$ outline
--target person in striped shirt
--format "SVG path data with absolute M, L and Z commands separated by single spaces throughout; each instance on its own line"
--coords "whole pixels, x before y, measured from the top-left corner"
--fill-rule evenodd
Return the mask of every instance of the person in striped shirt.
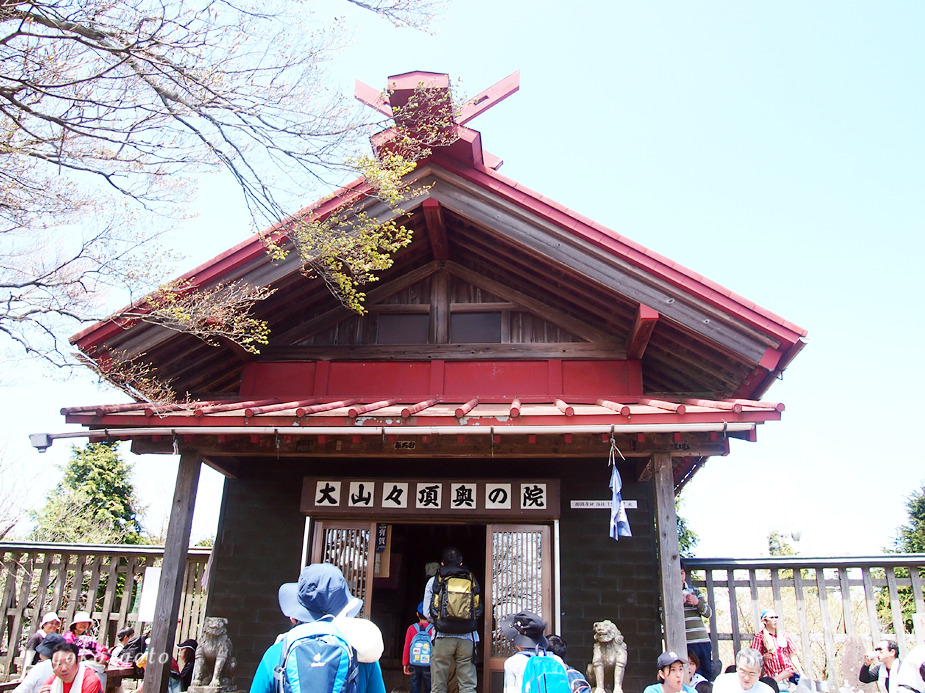
M 686 636 L 688 652 L 695 654 L 700 663 L 699 672 L 707 681 L 712 681 L 718 672 L 714 671 L 712 657 L 712 648 L 710 638 L 703 619 L 710 618 L 712 611 L 708 603 L 699 590 L 688 583 L 686 567 L 682 559 L 681 564 L 682 589 Z

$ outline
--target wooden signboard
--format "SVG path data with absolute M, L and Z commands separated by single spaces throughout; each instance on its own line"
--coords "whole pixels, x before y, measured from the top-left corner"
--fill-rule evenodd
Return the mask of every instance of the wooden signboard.
M 372 478 L 306 477 L 303 482 L 301 512 L 316 517 L 366 517 L 408 519 L 424 517 L 457 520 L 472 518 L 514 518 L 536 520 L 559 518 L 560 512 L 559 479 L 463 480 L 378 479 Z

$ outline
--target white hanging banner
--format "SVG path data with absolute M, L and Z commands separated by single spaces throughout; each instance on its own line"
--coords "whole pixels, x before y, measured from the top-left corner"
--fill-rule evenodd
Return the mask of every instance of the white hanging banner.
M 159 584 L 161 573 L 161 567 L 146 567 L 145 569 L 138 609 L 138 617 L 140 622 L 153 623 L 157 597 L 159 589 Z

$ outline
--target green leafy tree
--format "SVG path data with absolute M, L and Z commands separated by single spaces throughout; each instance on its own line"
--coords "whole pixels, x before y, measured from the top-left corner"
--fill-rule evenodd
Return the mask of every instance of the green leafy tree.
M 794 556 L 799 554 L 784 536 L 784 535 L 777 531 L 771 531 L 768 536 L 768 545 L 770 556 Z
M 925 553 L 925 482 L 920 489 L 908 497 L 906 505 L 909 521 L 898 529 L 893 546 L 886 551 L 898 553 Z M 915 611 L 914 595 L 911 586 L 898 586 L 897 593 L 901 609 L 903 624 L 896 627 L 903 627 L 907 633 L 913 632 L 912 617 Z M 895 632 L 890 597 L 888 588 L 882 588 L 878 595 L 877 606 L 879 618 L 886 626 L 886 630 Z M 909 573 L 907 568 L 897 568 L 894 573 L 898 579 L 908 579 Z M 925 571 L 920 570 L 920 575 L 925 578 Z
M 125 462 L 120 455 L 115 443 L 89 443 L 82 447 L 73 446 L 71 458 L 64 469 L 64 475 L 58 486 L 50 492 L 42 509 L 29 514 L 36 526 L 31 538 L 38 541 L 103 544 L 143 544 L 142 529 L 138 519 L 140 508 L 131 479 L 132 465 Z
M 676 496 L 675 501 L 678 529 L 679 549 L 682 556 L 690 557 L 699 540 L 698 534 L 688 526 L 687 521 L 681 516 L 680 511 L 682 501 L 680 496 Z

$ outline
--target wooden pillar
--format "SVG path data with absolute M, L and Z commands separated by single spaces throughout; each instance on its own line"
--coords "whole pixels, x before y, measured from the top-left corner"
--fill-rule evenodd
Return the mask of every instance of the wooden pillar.
M 145 670 L 144 689 L 147 693 L 166 693 L 167 689 L 182 590 L 184 579 L 192 521 L 201 468 L 201 456 L 197 453 L 183 453 L 180 458 L 167 535 L 150 641 L 148 663 Z
M 677 653 L 681 656 L 686 657 L 687 648 L 683 606 L 682 584 L 680 574 L 680 555 L 675 504 L 673 471 L 671 455 L 663 453 L 657 453 L 652 456 L 654 471 L 657 533 L 660 564 L 662 609 L 666 649 Z

